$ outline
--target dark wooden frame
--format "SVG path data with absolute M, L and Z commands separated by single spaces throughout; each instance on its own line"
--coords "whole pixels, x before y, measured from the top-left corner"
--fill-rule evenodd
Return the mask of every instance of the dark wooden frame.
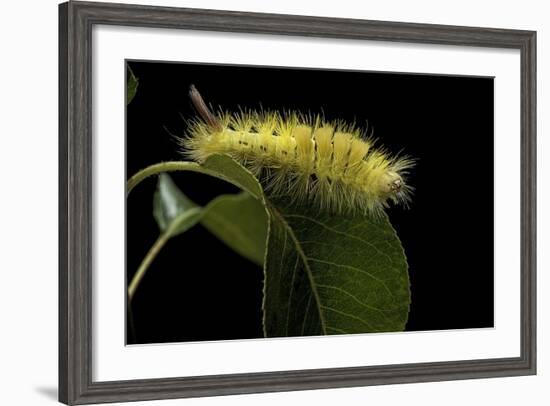
M 524 375 L 536 374 L 536 65 L 536 32 L 528 31 L 343 19 L 127 5 L 101 3 L 71 2 L 59 5 L 59 325 L 59 401 L 69 404 L 78 404 L 297 390 Z M 159 379 L 99 382 L 92 381 L 91 368 L 92 353 L 91 328 L 92 201 L 91 66 L 92 27 L 96 24 L 235 32 L 403 42 L 519 49 L 521 54 L 521 356 L 510 358 L 308 370 Z

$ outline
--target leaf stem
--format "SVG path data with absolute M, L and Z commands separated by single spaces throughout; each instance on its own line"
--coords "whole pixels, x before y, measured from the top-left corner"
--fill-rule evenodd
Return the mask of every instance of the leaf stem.
M 127 308 L 127 344 L 133 344 L 137 343 L 137 337 L 134 320 L 132 307 L 130 302 L 128 299 Z
M 155 175 L 165 172 L 182 171 L 188 170 L 189 171 L 198 171 L 198 164 L 194 162 L 180 161 L 169 161 L 152 165 L 141 170 L 135 174 L 128 180 L 127 185 L 127 194 L 129 194 L 133 188 L 139 184 L 140 182 L 149 177 Z
M 142 261 L 137 271 L 134 275 L 129 285 L 128 290 L 128 298 L 129 302 L 131 302 L 136 291 L 147 270 L 152 262 L 169 239 L 170 237 L 170 233 L 162 233 L 155 242 L 148 252 L 145 257 Z

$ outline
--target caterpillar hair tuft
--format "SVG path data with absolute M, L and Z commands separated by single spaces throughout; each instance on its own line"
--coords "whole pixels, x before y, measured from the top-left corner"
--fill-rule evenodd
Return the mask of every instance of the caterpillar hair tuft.
M 187 135 L 180 140 L 185 155 L 198 162 L 202 162 L 209 156 L 215 154 L 227 154 L 247 167 L 260 181 L 270 195 L 287 196 L 295 203 L 311 202 L 321 210 L 337 213 L 345 212 L 380 215 L 390 203 L 407 205 L 413 188 L 406 183 L 406 177 L 414 162 L 411 158 L 390 154 L 381 148 L 375 147 L 373 138 L 354 125 L 340 121 L 327 121 L 320 115 L 306 115 L 294 112 L 281 113 L 273 111 L 241 111 L 235 114 L 224 112 L 212 113 L 194 86 L 190 86 L 190 97 L 200 117 L 190 121 Z

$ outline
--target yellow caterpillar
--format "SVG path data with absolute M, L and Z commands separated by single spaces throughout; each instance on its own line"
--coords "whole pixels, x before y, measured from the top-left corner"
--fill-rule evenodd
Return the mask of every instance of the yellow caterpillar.
M 413 161 L 406 157 L 391 156 L 383 150 L 373 146 L 374 141 L 353 125 L 339 121 L 328 122 L 319 116 L 306 116 L 296 113 L 281 114 L 270 111 L 245 111 L 238 114 L 220 113 L 215 115 L 209 110 L 196 88 L 191 85 L 190 96 L 202 119 L 190 122 L 187 136 L 181 140 L 186 155 L 200 163 L 213 154 L 227 154 L 243 164 L 259 179 L 270 194 L 287 196 L 297 203 L 312 202 L 320 209 L 336 213 L 348 212 L 378 215 L 390 202 L 407 204 L 412 188 L 404 182 L 407 172 L 413 165 Z

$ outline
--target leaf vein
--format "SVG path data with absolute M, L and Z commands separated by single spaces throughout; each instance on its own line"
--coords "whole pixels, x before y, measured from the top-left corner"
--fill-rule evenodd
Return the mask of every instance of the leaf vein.
M 327 306 L 321 305 L 322 308 L 326 310 L 334 312 L 343 316 L 351 318 L 359 321 L 363 323 L 369 329 L 372 331 L 377 331 L 379 330 L 373 328 L 372 325 L 365 320 L 360 317 L 341 311 Z
M 362 269 L 351 266 L 352 265 L 339 264 L 329 261 L 322 260 L 317 258 L 309 257 L 308 258 L 310 261 L 322 263 L 333 266 L 351 270 L 362 273 L 366 275 L 379 282 L 391 296 L 395 299 L 393 294 L 387 285 L 384 281 L 376 277 L 367 271 Z
M 330 285 L 320 284 L 316 286 L 323 288 L 333 289 L 338 291 L 348 296 L 354 300 L 354 301 L 363 306 L 371 310 L 373 310 L 381 313 L 387 320 L 388 318 L 385 312 L 389 312 L 394 310 L 392 309 L 384 309 L 374 306 L 368 304 L 362 301 L 354 295 L 345 289 Z
M 370 247 L 381 255 L 385 256 L 389 261 L 393 263 L 392 258 L 386 253 L 380 250 L 377 246 L 370 242 L 357 236 L 340 231 L 334 228 L 329 226 L 322 222 L 311 218 L 306 216 L 295 214 L 286 214 L 285 217 L 292 217 L 301 218 L 307 220 L 316 224 L 332 232 L 361 242 Z
M 287 312 L 286 329 L 287 337 L 289 333 L 289 327 L 290 311 L 292 303 L 292 298 L 294 289 L 294 285 L 296 273 L 298 266 L 299 257 L 297 255 L 295 264 L 293 268 L 292 276 L 290 286 L 290 291 L 289 295 Z
M 324 318 L 323 312 L 321 310 L 321 303 L 318 291 L 317 290 L 315 281 L 309 264 L 308 259 L 304 252 L 291 227 L 279 212 L 273 207 L 271 207 L 271 211 L 278 217 L 285 228 L 287 233 L 293 241 L 295 246 L 296 250 L 301 258 L 312 289 L 313 294 L 316 300 L 321 327 L 323 334 L 326 334 L 326 324 Z
M 306 322 L 309 314 L 309 310 L 311 302 L 311 297 L 312 297 L 311 293 L 308 297 L 308 300 L 306 305 L 306 309 L 304 315 L 301 331 L 301 336 L 305 335 L 304 334 Z

